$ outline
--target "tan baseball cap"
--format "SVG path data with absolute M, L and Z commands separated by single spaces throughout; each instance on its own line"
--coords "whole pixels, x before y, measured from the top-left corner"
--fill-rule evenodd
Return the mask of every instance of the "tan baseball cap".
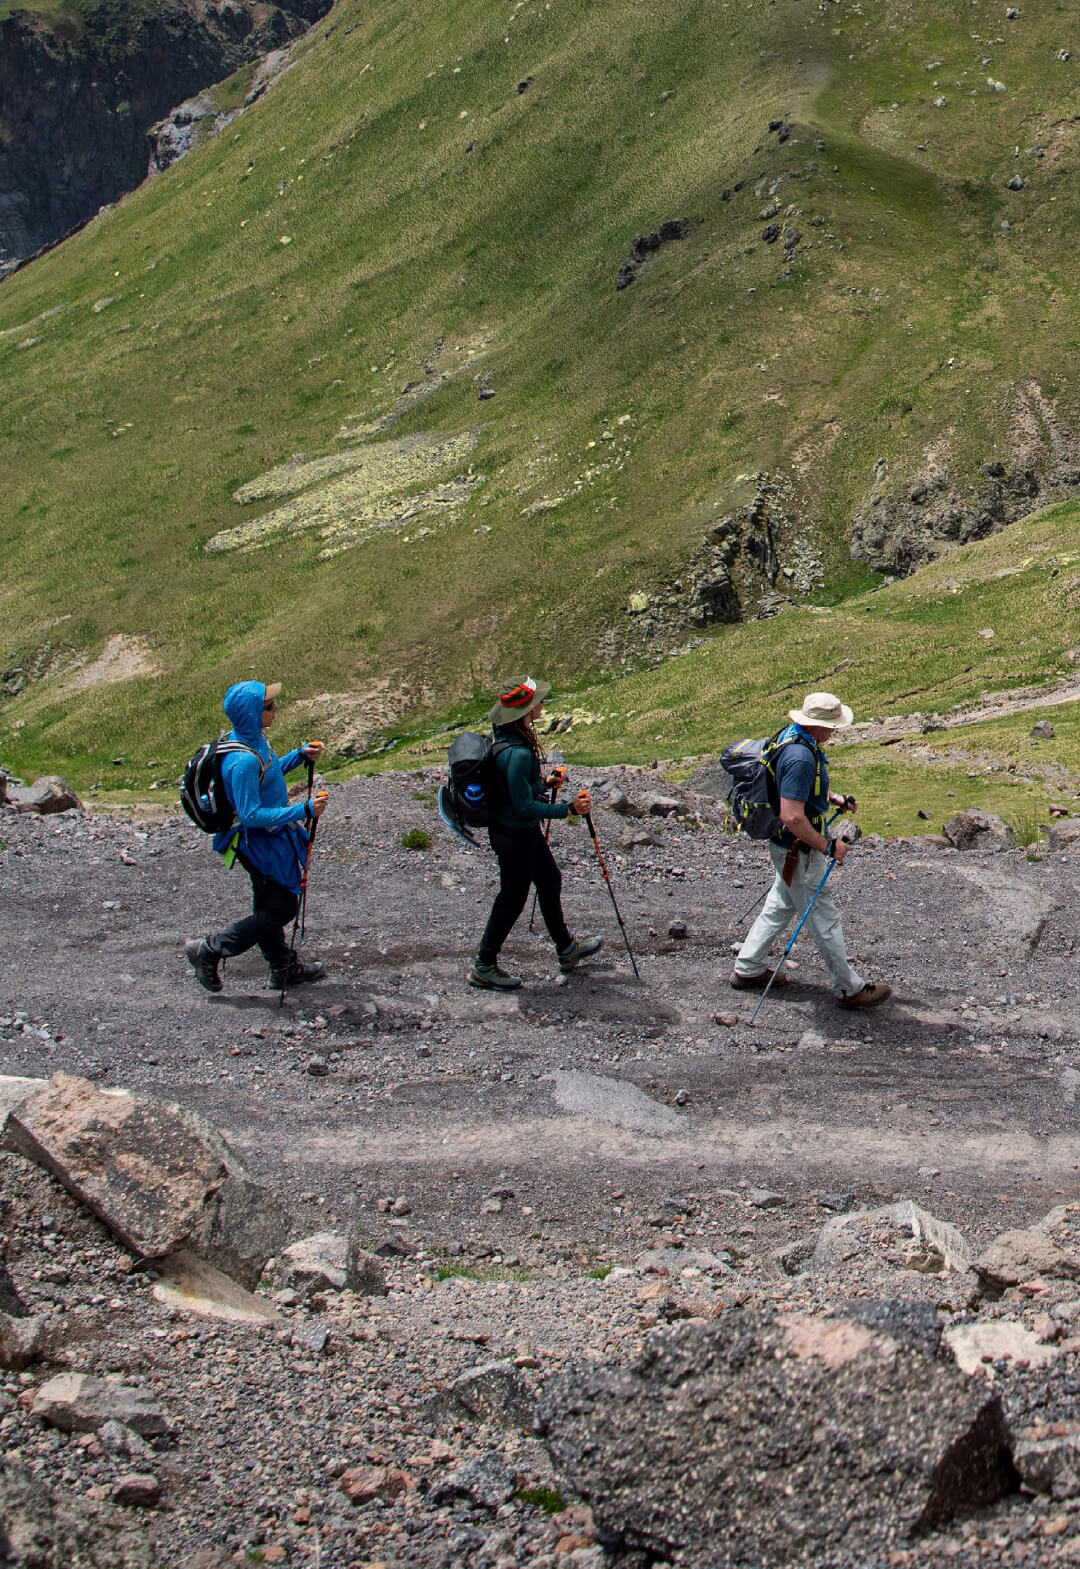
M 276 682 L 264 686 L 264 701 L 275 700 L 279 695 L 282 689 L 282 683 Z

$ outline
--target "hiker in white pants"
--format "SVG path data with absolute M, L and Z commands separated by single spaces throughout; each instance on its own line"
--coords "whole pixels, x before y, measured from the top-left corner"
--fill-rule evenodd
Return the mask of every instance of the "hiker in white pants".
M 829 840 L 823 831 L 829 804 L 854 813 L 856 800 L 830 793 L 826 757 L 821 745 L 836 731 L 852 724 L 853 711 L 829 693 L 809 693 L 801 709 L 790 711 L 791 727 L 779 737 L 771 758 L 781 825 L 779 840 L 768 845 L 776 877 L 763 909 L 741 947 L 729 983 L 736 989 L 761 989 L 773 975 L 767 959 L 773 942 L 806 910 L 833 857 L 841 867 L 851 847 L 842 840 Z M 873 1007 L 885 1001 L 892 991 L 889 986 L 866 983 L 848 961 L 840 913 L 829 882 L 823 886 L 804 927 L 824 961 L 840 1006 L 847 1008 Z M 786 982 L 781 970 L 774 985 Z

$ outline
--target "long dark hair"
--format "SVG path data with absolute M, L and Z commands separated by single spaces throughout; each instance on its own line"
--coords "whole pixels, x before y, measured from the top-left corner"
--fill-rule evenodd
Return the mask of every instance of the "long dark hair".
M 543 766 L 544 754 L 535 730 L 535 726 L 524 717 L 508 724 L 498 726 L 500 730 L 520 736 L 529 747 L 539 765 Z

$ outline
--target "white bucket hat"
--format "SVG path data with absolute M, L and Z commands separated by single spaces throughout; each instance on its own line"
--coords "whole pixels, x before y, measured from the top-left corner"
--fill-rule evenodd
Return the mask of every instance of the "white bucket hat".
M 806 696 L 801 710 L 789 710 L 790 719 L 803 726 L 836 729 L 846 728 L 853 723 L 853 711 L 833 694 L 825 692 L 814 692 Z

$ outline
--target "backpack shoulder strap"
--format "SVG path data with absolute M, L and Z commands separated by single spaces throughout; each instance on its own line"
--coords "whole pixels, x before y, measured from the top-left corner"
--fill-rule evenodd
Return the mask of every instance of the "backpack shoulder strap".
M 269 764 L 269 759 L 264 759 L 254 748 L 239 740 L 230 738 L 224 731 L 217 744 L 218 755 L 245 752 L 255 758 L 259 768 L 260 787 L 263 783 Z

